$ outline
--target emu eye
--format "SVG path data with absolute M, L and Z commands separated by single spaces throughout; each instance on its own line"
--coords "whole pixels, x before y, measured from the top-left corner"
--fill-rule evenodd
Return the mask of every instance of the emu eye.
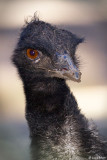
M 27 49 L 27 56 L 31 59 L 36 59 L 38 57 L 39 53 L 37 50 L 31 49 Z

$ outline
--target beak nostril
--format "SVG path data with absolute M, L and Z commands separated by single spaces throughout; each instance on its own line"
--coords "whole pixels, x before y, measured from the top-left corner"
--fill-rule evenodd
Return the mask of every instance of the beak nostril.
M 74 63 L 72 57 L 69 56 L 69 54 L 63 53 L 61 54 L 57 52 L 55 55 L 56 60 L 55 67 L 60 69 L 57 69 L 60 73 L 62 75 L 68 78 L 68 79 L 72 79 L 72 80 L 76 81 L 80 82 L 79 81 L 81 77 L 81 75 L 78 69 L 78 68 Z

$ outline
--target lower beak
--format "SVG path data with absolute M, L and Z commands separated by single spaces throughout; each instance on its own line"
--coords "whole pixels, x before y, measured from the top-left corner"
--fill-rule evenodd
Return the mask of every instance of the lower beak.
M 57 54 L 57 65 L 59 66 L 57 66 L 59 69 L 60 74 L 62 74 L 65 78 L 75 81 L 80 82 L 81 80 L 81 73 L 76 66 L 70 56 L 66 53 L 64 54 Z

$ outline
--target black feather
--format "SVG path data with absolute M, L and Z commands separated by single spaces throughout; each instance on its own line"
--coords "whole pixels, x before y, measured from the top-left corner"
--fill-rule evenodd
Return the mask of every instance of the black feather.
M 12 59 L 18 70 L 23 82 L 26 99 L 26 117 L 29 127 L 32 140 L 31 150 L 32 152 L 32 159 L 37 160 L 41 159 L 46 160 L 61 159 L 65 160 L 76 159 L 87 159 L 91 156 L 96 157 L 100 156 L 104 158 L 107 154 L 105 147 L 105 145 L 98 135 L 96 137 L 95 131 L 89 128 L 88 120 L 81 113 L 79 109 L 75 98 L 66 84 L 65 79 L 58 77 L 52 77 L 51 72 L 49 73 L 48 69 L 52 68 L 54 63 L 52 57 L 56 51 L 62 52 L 66 50 L 72 58 L 75 64 L 76 62 L 75 51 L 78 44 L 83 42 L 83 39 L 78 37 L 70 32 L 63 30 L 44 22 L 37 19 L 33 19 L 32 21 L 28 23 L 23 29 Z M 31 48 L 36 49 L 42 52 L 43 61 L 36 64 L 27 57 L 26 56 L 26 52 L 27 48 Z M 47 67 L 47 70 L 38 68 L 38 64 L 39 65 Z

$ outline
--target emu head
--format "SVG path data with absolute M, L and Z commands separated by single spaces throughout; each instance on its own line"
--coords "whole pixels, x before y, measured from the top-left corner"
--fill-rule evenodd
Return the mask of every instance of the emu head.
M 59 29 L 56 27 L 42 21 L 40 21 L 35 19 L 29 23 L 24 27 L 20 36 L 19 41 L 15 50 L 15 52 L 13 56 L 13 61 L 17 67 L 21 76 L 23 80 L 25 79 L 29 79 L 37 77 L 40 78 L 41 76 L 44 77 L 55 77 L 63 79 L 68 79 L 79 82 L 81 78 L 81 74 L 78 67 L 78 61 L 75 55 L 75 52 L 77 45 L 83 41 L 83 39 L 78 37 L 70 32 L 65 30 Z

